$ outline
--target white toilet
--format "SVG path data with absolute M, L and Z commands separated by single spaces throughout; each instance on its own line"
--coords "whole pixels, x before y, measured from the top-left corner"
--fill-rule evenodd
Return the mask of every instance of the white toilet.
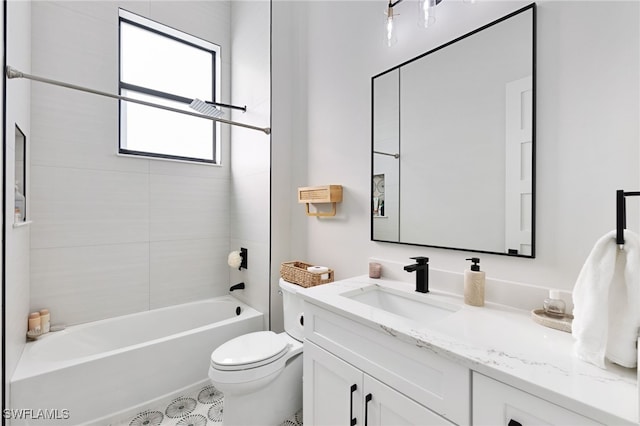
M 303 288 L 280 279 L 279 283 L 283 296 L 284 333 L 277 334 L 271 331 L 254 332 L 231 339 L 213 351 L 209 371 L 209 377 L 213 385 L 224 394 L 223 419 L 224 426 L 263 426 L 278 425 L 302 408 L 302 352 L 303 348 L 302 301 L 296 293 Z

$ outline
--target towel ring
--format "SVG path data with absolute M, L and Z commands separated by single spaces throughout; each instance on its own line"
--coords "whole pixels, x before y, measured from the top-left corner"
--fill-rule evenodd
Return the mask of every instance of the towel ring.
M 624 229 L 626 229 L 626 196 L 640 196 L 640 191 L 628 192 L 621 190 L 616 190 L 616 243 L 622 248 L 625 242 L 624 237 Z

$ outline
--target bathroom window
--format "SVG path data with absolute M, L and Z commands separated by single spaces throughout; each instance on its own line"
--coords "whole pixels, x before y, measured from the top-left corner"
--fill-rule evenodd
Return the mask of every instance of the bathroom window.
M 188 106 L 194 97 L 204 101 L 215 101 L 219 80 L 219 46 L 174 29 L 120 9 L 119 27 L 120 31 L 120 70 L 119 87 L 121 95 L 161 105 L 197 113 Z M 219 143 L 216 136 L 219 132 L 214 121 L 120 100 L 120 127 L 119 154 L 209 163 L 217 163 Z

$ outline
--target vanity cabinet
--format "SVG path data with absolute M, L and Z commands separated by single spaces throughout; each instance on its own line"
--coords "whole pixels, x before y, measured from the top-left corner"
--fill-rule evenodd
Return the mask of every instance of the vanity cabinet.
M 573 426 L 578 425 L 585 426 L 602 424 L 567 409 L 485 376 L 474 372 L 472 396 L 473 402 L 473 424 L 480 426 L 499 426 L 562 425 Z
M 453 424 L 470 425 L 470 372 L 467 368 L 438 356 L 432 347 L 424 347 L 401 340 L 388 328 L 373 328 L 309 303 L 305 303 L 304 393 L 304 424 L 311 426 L 342 425 L 417 425 L 422 424 L 449 425 Z
M 432 308 L 403 302 L 389 295 L 409 293 L 405 283 L 357 277 L 350 280 L 319 286 L 301 293 L 304 300 L 304 421 L 306 426 L 418 425 L 501 426 L 561 425 L 570 426 L 606 425 L 627 426 L 638 425 L 638 383 L 635 370 L 621 368 L 599 369 L 574 358 L 571 352 L 574 342 L 569 334 L 541 328 L 527 314 L 507 307 L 493 306 L 478 308 L 462 306 L 429 327 L 423 310 Z M 433 293 L 428 296 L 431 307 L 451 304 L 452 296 Z
M 312 343 L 306 342 L 304 351 L 304 424 L 313 425 L 326 425 L 379 426 L 388 425 L 403 426 L 427 424 L 449 426 L 453 424 L 425 407 Z

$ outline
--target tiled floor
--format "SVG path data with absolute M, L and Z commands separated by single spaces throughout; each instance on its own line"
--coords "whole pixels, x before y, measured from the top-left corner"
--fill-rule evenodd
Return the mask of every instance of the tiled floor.
M 207 385 L 190 394 L 177 397 L 162 410 L 158 409 L 151 409 L 142 411 L 129 420 L 113 425 L 114 426 L 204 426 L 222 426 L 224 395 L 212 385 Z M 302 411 L 283 421 L 282 426 L 302 426 Z

